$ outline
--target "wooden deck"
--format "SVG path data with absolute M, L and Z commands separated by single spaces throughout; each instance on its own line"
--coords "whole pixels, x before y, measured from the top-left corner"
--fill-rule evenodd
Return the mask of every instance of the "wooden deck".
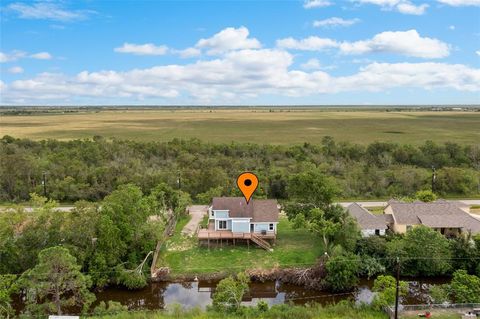
M 200 229 L 198 232 L 198 240 L 206 240 L 213 239 L 211 240 L 224 239 L 248 239 L 248 240 L 252 239 L 252 233 L 234 233 L 228 230 L 215 231 L 215 230 Z M 258 233 L 254 234 L 263 239 L 276 239 L 276 234 L 272 232 L 268 232 L 264 235 Z

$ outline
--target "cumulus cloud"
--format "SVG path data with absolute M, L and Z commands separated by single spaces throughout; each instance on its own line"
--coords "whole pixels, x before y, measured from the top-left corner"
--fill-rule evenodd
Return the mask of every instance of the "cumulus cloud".
M 201 55 L 201 50 L 196 48 L 185 48 L 187 49 L 179 50 L 175 50 L 174 52 L 180 56 L 182 58 L 189 58 L 196 57 Z
M 256 49 L 261 48 L 261 43 L 257 39 L 253 38 L 249 38 L 249 30 L 243 26 L 239 28 L 228 27 L 217 33 L 211 37 L 205 39 L 201 39 L 197 42 L 196 47 L 200 49 L 207 49 L 207 53 L 211 55 L 221 54 L 229 51 L 243 49 Z
M 26 53 L 22 51 L 15 50 L 9 53 L 1 52 L 0 53 L 0 63 L 4 63 L 8 62 L 15 61 L 26 56 Z
M 14 74 L 19 74 L 24 72 L 24 69 L 22 67 L 18 66 L 15 66 L 8 69 L 8 71 L 9 73 Z
M 300 64 L 300 68 L 304 70 L 329 70 L 336 69 L 336 66 L 334 65 L 329 65 L 325 66 L 321 64 L 319 60 L 315 58 L 311 58 L 304 63 Z
M 327 38 L 322 38 L 313 36 L 303 39 L 288 38 L 277 40 L 277 46 L 282 48 L 289 49 L 312 51 L 320 51 L 331 48 L 337 48 L 343 54 L 387 53 L 401 54 L 401 55 L 424 58 L 442 58 L 448 56 L 450 51 L 449 45 L 437 39 L 425 37 L 421 37 L 416 30 L 410 30 L 406 31 L 388 31 L 380 33 L 370 39 L 351 42 L 341 42 Z
M 332 5 L 332 4 L 330 1 L 326 0 L 305 0 L 303 7 L 306 9 L 317 8 L 322 7 L 326 7 Z
M 311 51 L 320 51 L 332 48 L 335 48 L 339 46 L 338 42 L 332 39 L 328 38 L 322 38 L 315 36 L 311 36 L 303 39 L 295 39 L 291 37 L 277 40 L 276 43 L 277 47 L 288 49 L 300 50 Z
M 68 10 L 64 8 L 58 3 L 47 1 L 42 1 L 29 4 L 18 2 L 10 4 L 7 9 L 16 13 L 17 13 L 20 18 L 27 19 L 39 19 L 60 21 L 65 22 L 85 19 L 91 14 L 96 13 L 91 10 Z
M 408 56 L 424 58 L 442 58 L 448 56 L 450 51 L 449 46 L 445 43 L 437 39 L 425 37 L 421 37 L 416 30 L 409 30 L 407 31 L 399 31 L 395 32 L 389 31 L 383 32 L 376 35 L 372 39 L 353 42 L 343 42 L 340 46 L 341 52 L 347 54 L 360 54 L 374 52 L 383 52 L 394 53 Z
M 0 63 L 3 63 L 16 61 L 23 58 L 30 58 L 42 60 L 46 60 L 51 59 L 53 58 L 51 54 L 47 52 L 41 52 L 33 54 L 29 54 L 26 52 L 18 50 L 14 50 L 9 53 L 1 52 L 0 53 Z
M 438 2 L 452 6 L 480 6 L 480 0 L 437 0 Z
M 321 65 L 318 59 L 313 58 L 311 59 L 310 59 L 306 62 L 300 65 L 301 68 L 307 70 L 317 70 L 321 68 Z
M 165 55 L 168 51 L 168 47 L 163 45 L 159 46 L 157 46 L 151 43 L 144 44 L 140 44 L 124 43 L 123 46 L 115 48 L 114 49 L 115 52 L 124 53 L 126 53 L 138 55 Z
M 423 15 L 428 7 L 428 4 L 424 4 L 414 5 L 411 1 L 407 0 L 353 0 L 362 4 L 372 4 L 380 6 L 384 10 L 395 10 L 399 12 L 404 14 L 417 15 Z
M 480 50 L 477 50 L 476 53 L 479 57 L 480 55 Z
M 6 84 L 2 94 L 3 103 L 23 100 L 32 103 L 37 102 L 62 103 L 66 100 L 72 100 L 84 98 L 106 99 L 114 97 L 127 100 L 157 98 L 170 99 L 185 97 L 204 103 L 210 101 L 224 101 L 237 102 L 242 99 L 250 99 L 261 95 L 300 96 L 358 91 L 369 91 L 376 92 L 391 88 L 408 87 L 427 89 L 448 88 L 464 91 L 480 91 L 480 70 L 459 64 L 431 63 L 371 63 L 350 74 L 336 77 L 319 70 L 321 66 L 319 62 L 314 60 L 307 62 L 313 71 L 309 72 L 293 68 L 294 56 L 288 52 L 280 49 L 244 49 L 229 52 L 218 58 L 198 61 L 184 65 L 172 64 L 120 72 L 112 70 L 94 71 L 83 71 L 73 76 L 53 73 L 43 73 L 29 79 L 19 80 Z
M 347 27 L 357 23 L 361 20 L 356 18 L 352 19 L 345 19 L 337 17 L 332 17 L 327 19 L 321 20 L 317 20 L 313 22 L 313 26 L 316 27 L 335 27 L 339 26 L 343 27 Z
M 30 57 L 35 59 L 46 60 L 52 59 L 52 57 L 50 53 L 46 52 L 38 52 L 40 53 L 31 54 Z

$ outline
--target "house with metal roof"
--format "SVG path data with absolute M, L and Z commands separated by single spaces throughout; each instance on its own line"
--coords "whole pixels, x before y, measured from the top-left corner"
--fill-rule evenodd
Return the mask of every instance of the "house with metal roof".
M 359 204 L 357 203 L 353 203 L 347 207 L 348 213 L 355 219 L 361 231 L 362 237 L 368 237 L 374 235 L 385 235 L 385 232 L 388 228 L 385 219 L 382 215 L 375 215 L 370 212 Z
M 427 203 L 418 201 L 410 203 L 391 200 L 384 210 L 384 214 L 389 217 L 390 221 L 388 225 L 393 232 L 398 233 L 404 233 L 408 230 L 418 225 L 423 225 L 439 231 L 446 236 L 455 236 L 463 232 L 470 232 L 474 234 L 480 233 L 480 221 L 470 215 L 464 206 L 456 202 L 441 200 Z

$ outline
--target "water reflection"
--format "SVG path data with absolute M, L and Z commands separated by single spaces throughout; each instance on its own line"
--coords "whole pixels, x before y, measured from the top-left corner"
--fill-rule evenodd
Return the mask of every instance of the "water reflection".
M 102 301 L 114 300 L 133 310 L 148 309 L 152 310 L 159 309 L 164 309 L 174 304 L 179 304 L 186 308 L 200 307 L 204 309 L 211 304 L 214 291 L 218 281 L 207 281 L 172 283 L 152 283 L 144 289 L 132 291 L 116 287 L 110 287 L 96 294 L 97 300 L 94 305 L 95 306 Z M 362 280 L 356 290 L 349 294 L 334 294 L 306 289 L 295 285 L 283 284 L 278 281 L 252 282 L 248 293 L 243 298 L 243 305 L 256 305 L 261 299 L 270 305 L 286 303 L 303 304 L 315 302 L 325 305 L 335 303 L 347 299 L 360 303 L 370 303 L 375 295 L 371 292 L 373 280 Z M 447 282 L 447 279 L 440 279 L 428 280 L 409 281 L 409 296 L 402 301 L 406 304 L 428 303 L 428 289 L 431 284 L 441 284 Z M 17 298 L 14 306 L 18 312 L 24 307 L 21 300 Z

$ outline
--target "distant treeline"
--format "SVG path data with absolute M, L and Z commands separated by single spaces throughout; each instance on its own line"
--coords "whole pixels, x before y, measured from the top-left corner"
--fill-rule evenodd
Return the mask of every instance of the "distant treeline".
M 212 196 L 239 194 L 235 182 L 237 175 L 244 171 L 253 171 L 259 176 L 260 186 L 255 195 L 283 199 L 288 199 L 287 184 L 290 175 L 316 167 L 325 174 L 334 178 L 344 198 L 369 198 L 410 196 L 419 190 L 431 188 L 433 166 L 436 170 L 435 191 L 442 196 L 474 196 L 480 194 L 480 144 L 462 145 L 452 142 L 439 144 L 429 141 L 420 146 L 402 145 L 392 143 L 376 142 L 367 146 L 335 141 L 327 135 L 317 144 L 282 146 L 232 143 L 228 144 L 214 144 L 193 140 L 173 140 L 169 142 L 144 142 L 110 139 L 97 136 L 90 140 L 59 141 L 55 140 L 35 141 L 4 136 L 0 141 L 0 201 L 27 201 L 31 192 L 43 194 L 42 178 L 45 172 L 47 196 L 56 200 L 72 202 L 82 199 L 93 201 L 102 199 L 120 185 L 127 183 L 134 183 L 147 193 L 156 185 L 164 183 L 189 193 L 195 201 L 205 202 Z

